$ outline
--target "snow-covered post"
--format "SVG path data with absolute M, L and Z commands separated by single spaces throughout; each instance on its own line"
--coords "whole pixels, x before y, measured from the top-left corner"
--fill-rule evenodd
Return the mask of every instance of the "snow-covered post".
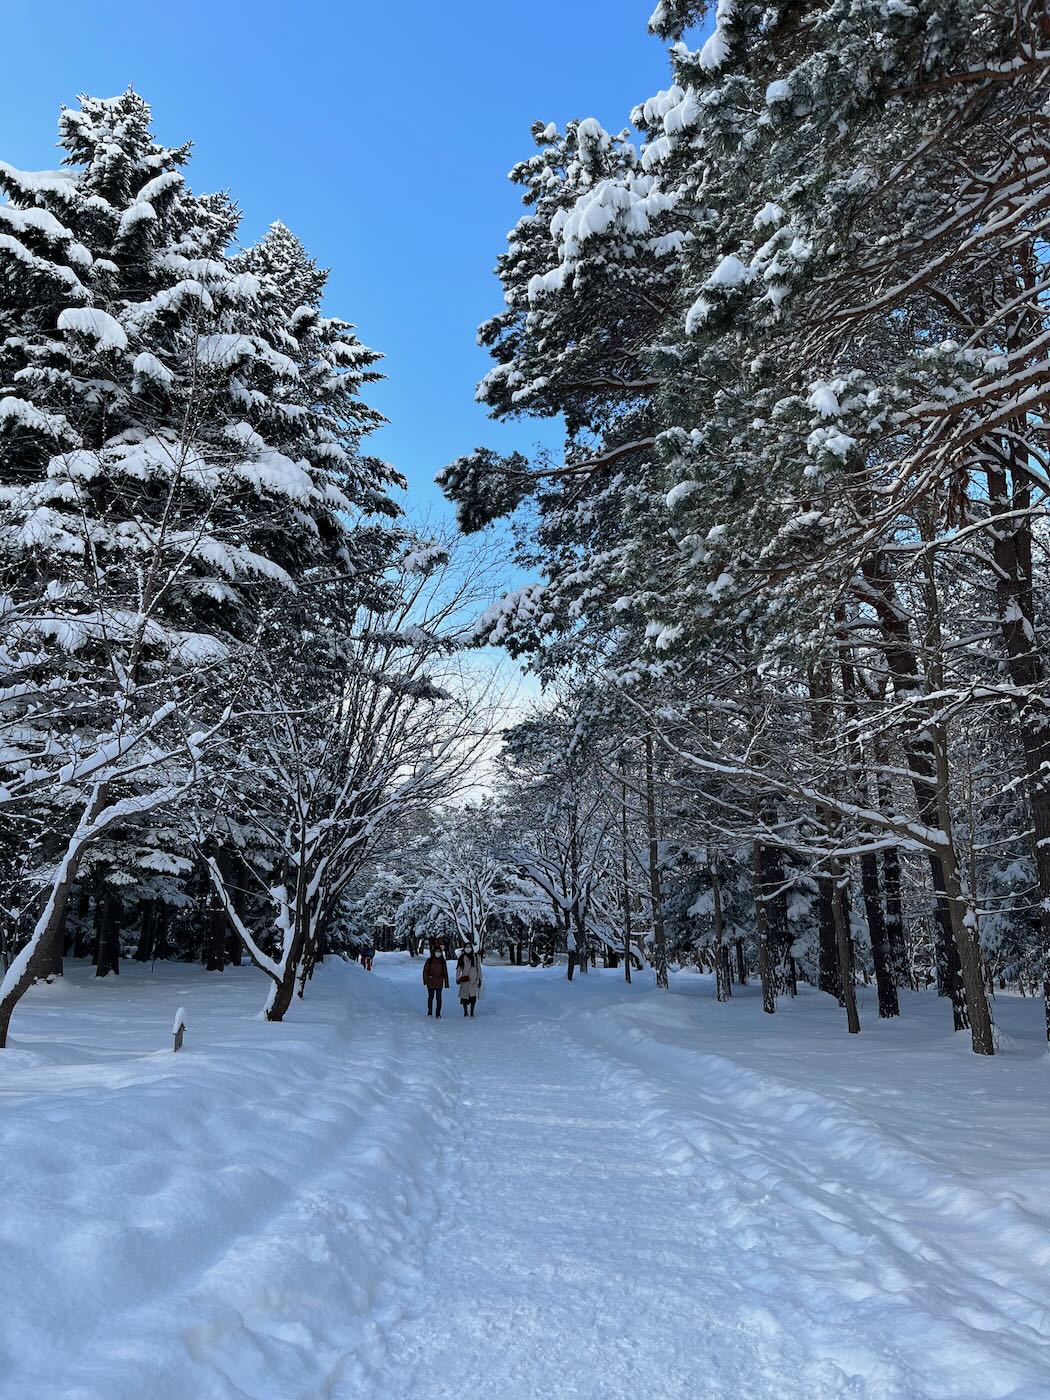
M 183 1046 L 185 1030 L 187 1029 L 185 1008 L 179 1007 L 176 1014 L 173 1026 L 173 1053 L 179 1052 Z

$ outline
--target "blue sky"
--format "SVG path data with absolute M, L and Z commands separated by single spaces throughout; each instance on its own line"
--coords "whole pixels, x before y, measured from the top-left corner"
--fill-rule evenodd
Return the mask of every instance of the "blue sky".
M 396 5 L 346 0 L 251 0 L 242 6 L 189 0 L 173 7 L 114 0 L 7 1 L 4 17 L 4 79 L 0 89 L 0 157 L 25 168 L 53 168 L 57 110 L 83 92 L 107 96 L 132 84 L 151 101 L 160 140 L 195 142 L 189 182 L 197 190 L 228 188 L 243 210 L 242 238 L 250 242 L 278 217 L 295 230 L 320 262 L 332 269 L 327 307 L 355 322 L 364 340 L 385 354 L 388 380 L 370 396 L 391 421 L 374 446 L 409 477 L 414 505 L 444 509 L 431 478 L 444 463 L 482 442 L 506 450 L 557 438 L 551 427 L 531 422 L 495 426 L 473 401 L 474 384 L 490 363 L 474 342 L 476 326 L 500 306 L 500 291 L 491 269 L 519 210 L 517 191 L 504 178 L 511 165 L 532 150 L 529 123 L 593 115 L 614 130 L 625 124 L 631 105 L 668 84 L 664 47 L 645 32 L 652 0 L 408 0 Z

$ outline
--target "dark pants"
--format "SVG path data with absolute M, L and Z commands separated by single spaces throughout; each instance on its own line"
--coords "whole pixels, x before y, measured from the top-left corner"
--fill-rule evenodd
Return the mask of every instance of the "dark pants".
M 437 1017 L 441 1016 L 443 988 L 441 987 L 427 989 L 427 999 L 428 1005 L 427 1014 L 432 1015 L 436 997 L 436 1013 Z
M 476 997 L 461 999 L 464 1016 L 468 1015 L 473 1016 L 475 1011 Z

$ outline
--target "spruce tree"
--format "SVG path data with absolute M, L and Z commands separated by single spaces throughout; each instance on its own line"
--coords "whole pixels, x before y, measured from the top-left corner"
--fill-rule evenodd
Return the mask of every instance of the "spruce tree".
M 348 325 L 321 316 L 316 269 L 295 288 L 309 299 L 291 307 L 274 280 L 284 269 L 251 271 L 230 251 L 239 216 L 226 196 L 193 196 L 185 182 L 189 147 L 165 147 L 152 138 L 149 105 L 131 90 L 113 99 L 84 98 L 60 119 L 63 170 L 39 175 L 0 164 L 0 329 L 0 559 L 6 603 L 0 619 L 7 700 L 4 804 L 17 814 L 19 802 L 45 790 L 53 810 L 50 843 L 38 851 L 43 873 L 62 854 L 50 912 L 5 980 L 0 1030 L 54 938 L 83 847 L 112 823 L 145 810 L 197 780 L 202 755 L 194 733 L 212 730 L 251 680 L 251 643 L 272 600 L 292 596 L 311 572 L 348 570 L 366 559 L 372 572 L 389 553 L 381 532 L 357 527 L 374 510 L 393 511 L 385 492 L 392 472 L 358 450 L 359 439 L 380 420 L 357 397 L 377 357 L 359 344 Z

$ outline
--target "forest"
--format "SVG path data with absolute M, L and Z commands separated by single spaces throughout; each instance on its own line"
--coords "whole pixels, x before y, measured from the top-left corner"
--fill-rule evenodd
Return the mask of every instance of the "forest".
M 881 1018 L 899 1014 L 899 989 L 936 986 L 954 1027 L 993 1054 L 995 992 L 1046 996 L 1050 946 L 1050 718 L 1046 647 L 1048 18 L 1039 3 L 754 5 L 723 0 L 702 44 L 685 43 L 708 6 L 662 0 L 649 25 L 670 44 L 670 82 L 611 133 L 592 118 L 533 127 L 533 151 L 511 170 L 525 209 L 497 261 L 504 305 L 478 332 L 494 361 L 477 394 L 495 418 L 552 418 L 564 426 L 564 450 L 531 458 L 481 447 L 440 470 L 461 533 L 422 531 L 398 502 L 399 472 L 367 452 L 379 358 L 323 303 L 326 275 L 284 223 L 242 248 L 231 197 L 190 192 L 187 148 L 158 144 L 144 97 L 88 98 L 60 113 L 61 170 L 38 174 L 0 163 L 0 347 L 3 936 L 0 1042 L 27 987 L 62 973 L 64 957 L 93 958 L 99 978 L 119 973 L 121 958 L 199 960 L 210 972 L 250 958 L 270 979 L 266 1016 L 279 1021 L 319 960 L 360 946 L 499 945 L 514 959 L 656 970 L 693 962 L 715 972 L 718 998 L 757 977 L 767 1013 L 803 979 L 841 1001 L 844 1029 L 859 1030 L 854 985 L 875 980 Z M 498 695 L 478 659 L 501 647 L 543 682 L 531 708 Z M 493 563 L 511 559 L 526 583 L 493 592 Z
M 181 21 L 115 0 L 122 26 L 5 13 L 11 92 L 1 94 L 0 276 L 0 1400 L 875 1400 L 1045 1400 L 1050 1393 L 1050 1170 L 1046 1156 L 1050 1014 L 1050 17 L 1047 0 L 660 0 L 627 37 L 603 0 L 403 6 L 187 7 Z M 59 129 L 52 169 L 28 168 L 53 133 L 35 128 L 42 89 Z M 477 230 L 496 232 L 472 284 Z

